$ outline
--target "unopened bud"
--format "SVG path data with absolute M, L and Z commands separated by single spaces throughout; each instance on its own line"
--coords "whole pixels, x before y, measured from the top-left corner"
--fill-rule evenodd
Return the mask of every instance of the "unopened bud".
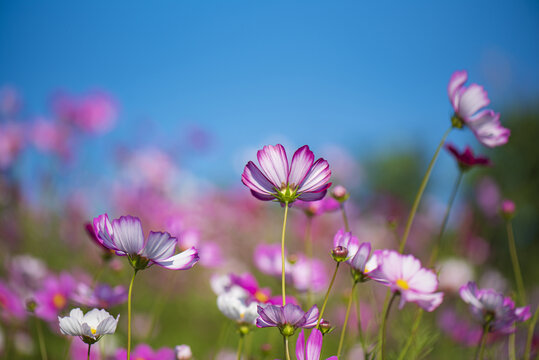
M 338 246 L 333 249 L 331 254 L 334 260 L 338 262 L 343 262 L 347 260 L 348 253 L 349 253 L 348 249 L 342 246 Z
M 298 256 L 294 254 L 293 254 L 288 257 L 288 261 L 292 264 L 295 264 L 298 260 Z
M 511 220 L 514 216 L 516 208 L 515 203 L 512 201 L 507 199 L 502 201 L 502 203 L 500 207 L 500 212 L 502 216 L 505 220 Z
M 336 185 L 332 190 L 331 194 L 333 198 L 342 203 L 343 202 L 347 200 L 350 196 L 350 195 L 345 187 L 340 185 Z
M 322 320 L 319 325 L 318 328 L 321 332 L 324 335 L 333 331 L 334 327 L 332 327 L 330 323 L 326 320 Z
M 249 332 L 249 327 L 246 325 L 240 325 L 238 328 L 238 333 L 242 336 L 244 336 L 248 334 Z

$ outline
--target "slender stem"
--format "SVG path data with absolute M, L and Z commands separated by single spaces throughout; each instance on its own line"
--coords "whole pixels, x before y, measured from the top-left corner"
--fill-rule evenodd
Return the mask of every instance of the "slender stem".
M 391 307 L 397 295 L 397 292 L 394 292 L 389 302 L 389 304 L 383 318 L 382 325 L 382 331 L 381 352 L 381 360 L 385 360 L 386 353 L 385 355 L 386 332 L 387 321 L 390 311 Z
M 47 354 L 46 345 L 44 338 L 43 332 L 40 319 L 36 317 L 36 319 L 35 317 L 37 331 L 40 350 L 42 360 L 47 360 L 48 358 Z
M 244 339 L 244 335 L 242 335 L 240 334 L 238 345 L 237 352 L 237 360 L 241 360 L 242 351 Z
M 305 230 L 305 252 L 310 264 L 312 263 L 313 253 L 312 232 L 312 228 L 313 216 L 307 216 L 307 222 Z M 312 282 L 312 264 L 311 266 L 310 276 L 311 280 L 308 287 L 307 292 L 307 300 L 310 307 L 314 303 L 313 295 L 313 291 L 310 285 Z
M 515 332 L 514 332 L 509 335 L 508 344 L 508 355 L 510 360 L 516 360 L 515 345 Z
M 288 337 L 283 335 L 284 342 L 285 358 L 286 360 L 290 360 L 289 344 Z
M 464 174 L 464 171 L 460 170 L 456 180 L 445 211 L 444 217 L 441 224 L 439 234 L 429 261 L 429 267 L 432 267 L 436 261 L 439 251 L 442 246 L 442 238 L 445 232 L 447 224 L 449 219 L 450 213 Z
M 404 232 L 402 236 L 399 248 L 399 252 L 402 253 L 406 244 L 412 224 L 420 202 L 423 193 L 425 189 L 431 174 L 433 168 L 441 148 L 445 142 L 445 140 L 449 134 L 452 129 L 452 127 L 447 130 L 443 136 L 441 141 L 438 146 L 429 164 L 418 191 L 415 197 L 405 228 Z
M 282 271 L 282 303 L 284 307 L 286 304 L 286 296 L 285 275 L 285 236 L 286 226 L 288 211 L 288 202 L 285 202 L 285 206 L 284 204 L 285 210 L 282 230 L 281 249 Z
M 344 202 L 341 202 L 340 205 L 341 212 L 343 217 L 344 227 L 345 225 L 345 231 L 348 232 L 350 231 L 350 227 L 349 224 L 348 219 L 344 205 Z
M 351 308 L 353 298 L 354 298 L 355 289 L 358 282 L 354 281 L 349 297 L 347 307 L 345 318 L 341 334 L 337 353 L 337 357 L 340 357 L 342 351 L 345 335 Z
M 538 306 L 534 314 L 534 315 L 529 324 L 527 338 L 525 351 L 524 360 L 527 360 L 531 358 L 530 356 L 533 337 L 535 326 L 537 322 L 539 315 L 539 306 Z
M 356 294 L 354 294 L 355 299 L 356 303 L 356 308 L 358 327 L 358 333 L 361 346 L 364 354 L 367 354 L 367 350 L 365 344 L 365 340 L 362 327 L 361 318 L 361 313 L 359 295 L 359 287 L 358 290 Z
M 488 323 L 483 326 L 481 338 L 475 353 L 475 360 L 482 360 L 487 337 L 490 324 Z
M 336 276 L 338 270 L 341 262 L 337 262 L 336 265 L 335 270 L 327 291 L 325 297 L 322 308 L 319 315 L 317 323 L 316 328 L 318 328 L 324 312 L 326 307 L 330 292 L 334 283 Z
M 134 281 L 137 271 L 135 269 L 129 286 L 128 297 L 128 334 L 127 355 L 127 359 L 130 359 L 131 341 L 131 322 L 132 302 L 132 290 Z
M 91 348 L 91 344 L 88 344 L 88 345 L 87 360 L 90 360 L 90 354 Z
M 519 301 L 520 305 L 524 305 L 526 302 L 526 297 L 524 285 L 519 263 L 517 252 L 515 244 L 514 232 L 513 231 L 512 223 L 509 219 L 506 223 L 507 234 L 508 238 L 510 254 L 514 273 L 518 291 Z
M 416 315 L 415 320 L 412 326 L 412 329 L 405 345 L 401 351 L 399 355 L 398 360 L 404 360 L 407 353 L 407 352 L 413 343 L 416 334 L 420 324 L 424 310 L 420 308 L 419 310 L 418 308 Z

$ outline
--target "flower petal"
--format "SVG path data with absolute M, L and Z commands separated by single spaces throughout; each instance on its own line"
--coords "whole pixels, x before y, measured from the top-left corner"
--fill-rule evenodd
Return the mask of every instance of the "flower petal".
M 129 216 L 123 216 L 112 221 L 113 234 L 113 240 L 118 250 L 127 254 L 138 254 L 144 245 L 144 240 L 140 218 Z
M 173 256 L 167 259 L 155 261 L 156 264 L 169 269 L 176 270 L 184 270 L 192 268 L 199 260 L 199 256 L 197 251 L 193 246 L 191 248 Z
M 305 177 L 303 181 L 300 185 L 298 191 L 299 193 L 310 192 L 314 192 L 321 191 L 328 188 L 330 186 L 325 186 L 329 180 L 331 176 L 331 171 L 329 168 L 329 163 L 321 157 L 314 163 L 309 172 Z
M 107 318 L 100 322 L 96 329 L 96 335 L 114 334 L 116 330 L 120 315 L 118 314 L 117 318 L 116 319 L 112 316 L 107 317 Z
M 465 82 L 467 81 L 468 75 L 466 71 L 455 71 L 452 75 L 449 82 L 448 89 L 448 94 L 451 102 L 456 112 L 458 110 L 460 90 Z
M 143 249 L 141 255 L 153 261 L 158 261 L 167 259 L 174 255 L 175 249 L 177 242 L 177 238 L 173 237 L 167 232 L 155 232 L 151 231 L 148 237 L 146 244 Z
M 317 329 L 313 329 L 307 341 L 306 348 L 306 358 L 309 360 L 319 360 L 320 356 L 323 339 L 322 333 Z
M 107 214 L 105 213 L 93 219 L 93 227 L 95 235 L 100 243 L 107 248 L 113 250 L 117 250 L 115 245 L 113 241 L 113 230 Z
M 311 168 L 314 162 L 314 155 L 307 145 L 304 145 L 295 152 L 291 162 L 290 171 L 287 182 L 290 186 L 294 188 L 302 183 L 305 177 Z
M 275 192 L 275 187 L 279 187 L 280 184 L 272 184 L 268 179 L 259 169 L 252 161 L 249 161 L 245 167 L 242 176 L 242 181 L 246 186 L 250 188 L 254 195 L 257 196 L 253 193 L 257 193 L 266 196 L 271 196 L 271 199 L 275 198 L 271 194 Z
M 467 121 L 467 124 L 470 128 L 478 140 L 484 145 L 488 147 L 494 147 L 506 144 L 510 135 L 510 130 L 501 126 L 499 119 L 500 115 L 491 110 L 485 110 L 478 113 Z
M 80 323 L 76 318 L 68 317 L 64 317 L 62 318 L 58 317 L 60 330 L 64 334 L 74 336 L 79 336 L 83 333 L 82 328 Z
M 472 84 L 467 88 L 465 88 L 462 92 L 460 96 L 458 107 L 458 113 L 465 121 L 476 113 L 481 109 L 487 106 L 490 102 L 489 98 L 487 93 L 482 86 L 476 84 Z
M 311 309 L 305 314 L 304 319 L 305 319 L 304 323 L 301 327 L 308 328 L 313 328 L 317 323 L 319 315 L 319 311 L 316 305 L 313 305 Z
M 268 145 L 257 152 L 257 157 L 263 173 L 270 182 L 279 189 L 283 186 L 287 184 L 289 169 L 288 161 L 284 147 L 280 144 L 275 145 L 277 146 Z
M 297 360 L 305 360 L 305 338 L 304 331 L 302 328 L 298 336 L 298 338 L 296 344 L 296 356 Z

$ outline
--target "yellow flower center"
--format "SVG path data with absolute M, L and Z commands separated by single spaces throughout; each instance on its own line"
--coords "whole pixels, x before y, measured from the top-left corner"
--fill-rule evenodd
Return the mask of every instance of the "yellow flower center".
M 269 299 L 269 297 L 264 293 L 260 291 L 257 291 L 254 296 L 257 301 L 261 303 L 266 303 Z
M 92 328 L 91 327 L 91 332 L 94 336 L 96 333 L 96 329 Z
M 396 282 L 396 284 L 399 288 L 403 290 L 407 290 L 409 289 L 409 285 L 407 281 L 403 279 L 398 279 Z
M 67 301 L 65 296 L 63 294 L 59 293 L 55 294 L 52 300 L 53 304 L 57 309 L 61 309 L 62 308 L 66 305 Z

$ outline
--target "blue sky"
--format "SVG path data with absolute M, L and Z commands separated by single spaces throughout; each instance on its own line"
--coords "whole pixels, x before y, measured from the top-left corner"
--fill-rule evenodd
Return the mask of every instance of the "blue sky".
M 21 91 L 31 114 L 47 113 L 47 99 L 57 88 L 77 93 L 101 88 L 114 95 L 122 106 L 118 127 L 102 140 L 85 142 L 87 156 L 107 156 L 117 142 L 137 148 L 151 142 L 173 150 L 188 124 L 197 124 L 212 131 L 216 140 L 213 153 L 203 157 L 181 159 L 182 164 L 207 177 L 219 180 L 236 181 L 245 148 L 256 149 L 267 143 L 281 141 L 297 146 L 309 143 L 317 151 L 327 144 L 340 144 L 364 156 L 375 151 L 387 151 L 411 144 L 419 144 L 432 150 L 449 124 L 450 108 L 446 92 L 447 81 L 454 70 L 467 69 L 473 82 L 481 83 L 489 92 L 494 110 L 500 111 L 535 101 L 539 92 L 539 4 L 535 1 L 334 1 L 90 1 L 0 1 L 0 84 L 12 84 Z M 471 137 L 456 132 L 451 138 L 456 142 L 472 141 Z M 83 170 L 94 173 L 91 160 Z

